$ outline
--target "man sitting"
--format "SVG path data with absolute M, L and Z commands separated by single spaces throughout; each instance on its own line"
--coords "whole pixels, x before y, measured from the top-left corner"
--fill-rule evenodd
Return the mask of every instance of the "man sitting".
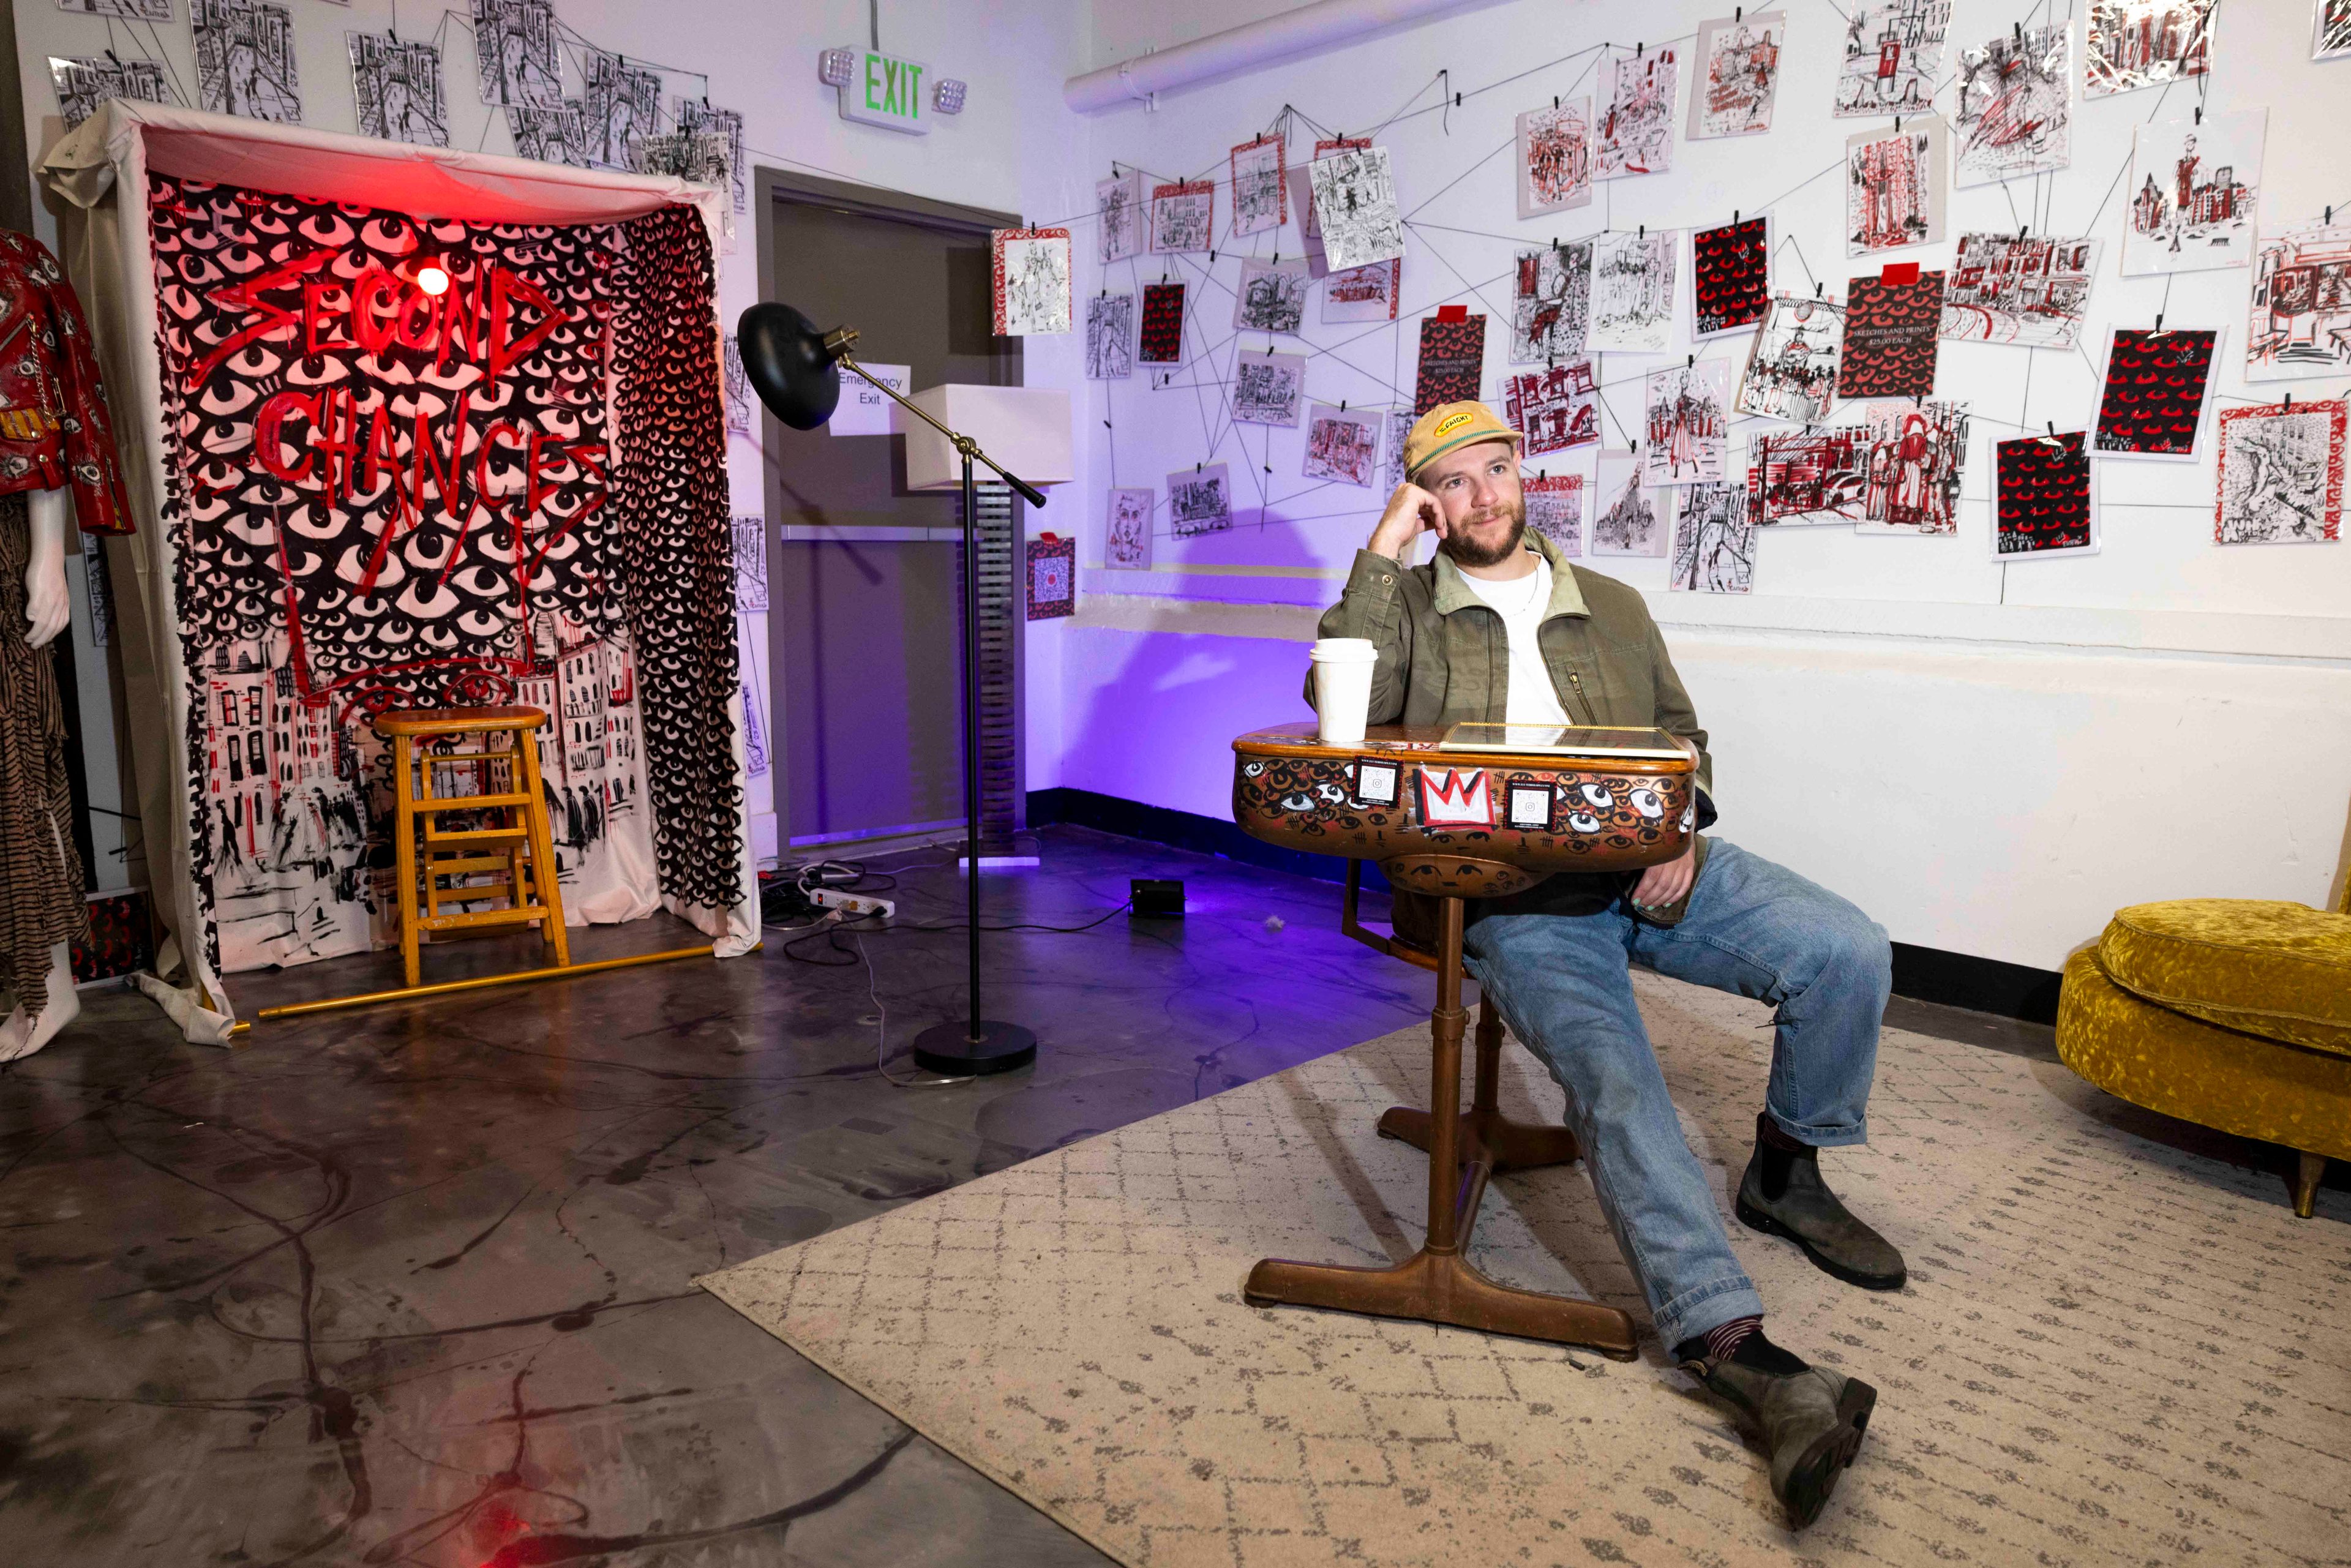
M 1682 857 L 1637 874 L 1558 874 L 1514 896 L 1472 902 L 1466 915 L 1465 962 L 1516 1035 L 1538 1054 L 1568 1093 L 1568 1111 L 1609 1225 L 1643 1290 L 1660 1339 L 1707 1389 L 1734 1406 L 1768 1450 L 1772 1487 L 1799 1530 L 1815 1518 L 1858 1446 L 1877 1395 L 1870 1385 L 1806 1363 L 1764 1336 L 1761 1300 L 1731 1249 L 1705 1174 L 1687 1146 L 1631 989 L 1630 965 L 1775 1004 L 1774 1051 L 1754 1146 L 1734 1207 L 1748 1227 L 1793 1240 L 1824 1271 L 1863 1289 L 1898 1290 L 1906 1277 L 1900 1253 L 1841 1204 L 1821 1176 L 1819 1149 L 1864 1143 L 1879 1024 L 1890 989 L 1886 933 L 1847 901 L 1729 842 L 1698 838 Z M 1697 758 L 1699 828 L 1715 820 L 1708 741 L 1639 592 L 1560 559 L 1548 540 L 1527 533 L 1515 433 L 1479 402 L 1452 402 L 1422 416 L 1405 441 L 1406 482 L 1395 490 L 1320 634 L 1367 639 L 1378 649 L 1368 722 L 1431 727 L 1467 721 L 1659 727 L 1677 737 Z M 1426 921 L 1421 900 L 1398 891 L 1395 916 L 1400 930 Z M 1423 531 L 1437 536 L 1432 562 L 1409 566 Z

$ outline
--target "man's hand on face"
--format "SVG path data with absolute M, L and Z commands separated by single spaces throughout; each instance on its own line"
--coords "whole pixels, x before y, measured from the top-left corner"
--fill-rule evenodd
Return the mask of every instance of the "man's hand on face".
M 1373 552 L 1392 558 L 1407 566 L 1421 532 L 1434 531 L 1441 542 L 1450 533 L 1443 508 L 1434 494 L 1408 482 L 1399 486 L 1392 495 L 1366 548 Z
M 1682 855 L 1672 861 L 1649 866 L 1643 873 L 1633 892 L 1632 900 L 1635 906 L 1646 911 L 1663 910 L 1680 901 L 1690 891 L 1696 870 L 1697 841 L 1695 836 Z

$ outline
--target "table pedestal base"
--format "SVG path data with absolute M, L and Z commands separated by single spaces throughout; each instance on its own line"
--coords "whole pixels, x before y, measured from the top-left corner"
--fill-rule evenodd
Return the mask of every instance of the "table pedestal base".
M 1482 1005 L 1477 1031 L 1476 1087 L 1471 1107 L 1458 1109 L 1461 1044 L 1467 1017 L 1460 1007 L 1462 904 L 1458 898 L 1444 899 L 1437 1003 L 1432 1014 L 1432 1109 L 1395 1106 L 1381 1116 L 1378 1132 L 1430 1154 L 1427 1245 L 1403 1264 L 1368 1268 L 1267 1260 L 1254 1265 L 1243 1292 L 1252 1305 L 1287 1304 L 1437 1322 L 1595 1349 L 1615 1360 L 1634 1360 L 1635 1338 L 1629 1314 L 1602 1304 L 1505 1286 L 1489 1280 L 1464 1258 L 1489 1180 L 1493 1173 L 1570 1163 L 1582 1156 L 1579 1144 L 1570 1129 L 1511 1122 L 1497 1107 L 1501 1023 L 1489 1004 Z

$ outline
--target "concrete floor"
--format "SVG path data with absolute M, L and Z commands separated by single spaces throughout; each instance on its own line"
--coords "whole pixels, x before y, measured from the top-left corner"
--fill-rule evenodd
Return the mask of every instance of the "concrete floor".
M 1180 923 L 1113 918 L 1086 932 L 990 935 L 991 1015 L 1029 1024 L 1045 1043 L 1035 1071 L 947 1088 L 895 1088 L 874 1071 L 877 1030 L 895 1054 L 921 1026 L 961 1013 L 961 934 L 898 932 L 863 939 L 873 970 L 820 938 L 798 950 L 835 968 L 789 961 L 773 936 L 765 952 L 258 1026 L 235 1052 L 190 1047 L 135 993 L 101 992 L 61 1040 L 0 1077 L 0 1534 L 11 1563 L 197 1563 L 1040 1565 L 1108 1561 L 689 1284 L 691 1278 L 1425 1018 L 1432 979 L 1343 940 L 1332 886 L 1071 829 L 1046 832 L 1042 870 L 989 878 L 990 919 L 1080 925 L 1118 904 L 1135 874 L 1186 878 L 1192 914 Z M 381 955 L 238 979 L 243 1008 L 397 983 Z M 960 879 L 936 851 L 897 856 L 902 922 L 960 919 Z M 1897 1001 L 1892 1023 L 2045 1056 L 2048 1030 Z M 574 935 L 576 959 L 684 945 L 694 933 L 668 918 Z M 437 977 L 531 962 L 525 940 L 501 937 L 427 955 Z

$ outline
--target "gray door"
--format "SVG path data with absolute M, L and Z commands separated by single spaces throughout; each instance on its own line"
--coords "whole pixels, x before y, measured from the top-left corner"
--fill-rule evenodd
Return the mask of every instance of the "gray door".
M 844 436 L 792 430 L 764 415 L 771 559 L 769 633 L 776 750 L 771 774 L 783 850 L 946 829 L 963 822 L 961 516 L 956 493 L 907 490 L 903 436 Z M 944 383 L 1019 384 L 1019 340 L 992 336 L 988 229 L 1018 225 L 1017 217 L 761 171 L 760 195 L 765 298 L 792 305 L 823 329 L 846 323 L 861 333 L 853 351 L 861 360 L 910 367 L 915 390 Z

